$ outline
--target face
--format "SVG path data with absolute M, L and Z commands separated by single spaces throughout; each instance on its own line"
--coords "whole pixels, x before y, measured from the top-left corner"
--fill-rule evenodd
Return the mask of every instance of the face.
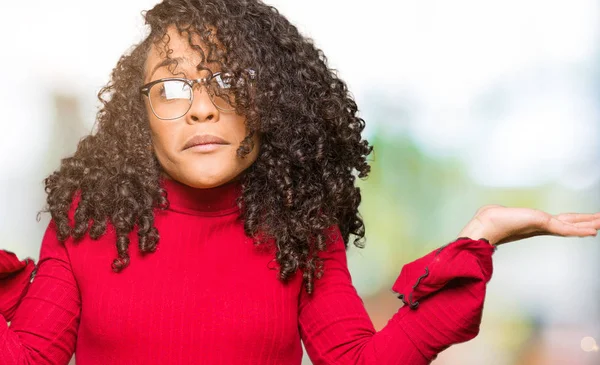
M 186 114 L 176 119 L 168 120 L 159 119 L 153 112 L 148 98 L 144 97 L 151 130 L 154 151 L 166 176 L 189 186 L 199 188 L 209 188 L 221 185 L 235 179 L 257 159 L 259 147 L 258 137 L 254 137 L 254 149 L 243 158 L 237 157 L 237 150 L 247 134 L 244 116 L 236 114 L 235 111 L 223 111 L 216 107 L 204 86 L 194 84 L 193 101 L 189 110 Z M 172 27 L 168 33 L 170 40 L 168 46 L 172 51 L 169 58 L 181 58 L 175 70 L 173 65 L 159 66 L 166 59 L 162 45 L 153 46 L 149 53 L 145 67 L 145 84 L 163 78 L 180 77 L 191 79 L 199 79 L 207 76 L 211 73 L 205 70 L 197 71 L 196 66 L 201 62 L 201 55 L 189 47 L 186 35 L 181 35 Z M 218 65 L 204 64 L 213 72 L 219 72 Z M 186 148 L 194 137 L 199 138 L 195 147 Z M 212 139 L 220 139 L 219 143 L 210 143 Z M 195 44 L 203 45 L 197 38 Z

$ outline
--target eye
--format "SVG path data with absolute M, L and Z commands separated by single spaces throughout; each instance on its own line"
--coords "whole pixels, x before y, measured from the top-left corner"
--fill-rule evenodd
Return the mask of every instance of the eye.
M 234 74 L 227 73 L 223 73 L 225 74 L 216 74 L 213 78 L 220 88 L 225 89 L 229 89 L 235 87 L 235 79 L 233 75 Z
M 191 92 L 191 90 L 188 84 L 182 81 L 169 81 L 164 83 L 164 87 L 168 97 L 171 99 L 180 98 L 187 98 Z
M 185 82 L 178 80 L 165 80 L 156 84 L 151 87 L 149 96 L 153 102 L 167 102 L 191 98 L 191 89 L 189 85 Z

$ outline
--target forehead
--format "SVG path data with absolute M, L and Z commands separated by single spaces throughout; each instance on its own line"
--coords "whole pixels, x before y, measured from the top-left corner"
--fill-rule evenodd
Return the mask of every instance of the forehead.
M 164 61 L 168 59 L 177 59 L 176 65 L 178 70 L 192 72 L 196 70 L 198 65 L 206 66 L 213 71 L 218 64 L 213 62 L 209 63 L 204 62 L 204 58 L 208 56 L 208 49 L 198 34 L 192 34 L 191 39 L 191 43 L 187 33 L 179 34 L 176 28 L 170 27 L 164 37 L 160 40 L 152 45 L 147 58 L 145 68 L 147 78 L 151 77 L 153 72 L 157 66 L 165 65 L 163 67 L 175 70 L 175 63 L 165 63 Z M 202 54 L 197 48 L 199 46 L 204 54 Z

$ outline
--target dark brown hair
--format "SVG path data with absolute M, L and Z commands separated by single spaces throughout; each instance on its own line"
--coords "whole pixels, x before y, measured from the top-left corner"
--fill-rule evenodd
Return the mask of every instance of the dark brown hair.
M 325 249 L 327 227 L 338 225 L 347 248 L 351 235 L 356 246 L 363 247 L 364 223 L 358 212 L 361 196 L 359 188 L 354 185 L 356 177 L 366 177 L 370 169 L 366 160 L 372 149 L 361 136 L 365 123 L 357 114 L 357 106 L 348 91 L 346 85 L 328 65 L 324 54 L 277 10 L 256 0 L 165 0 L 143 15 L 151 30 L 148 37 L 121 58 L 112 73 L 111 80 L 98 94 L 102 105 L 98 114 L 95 132 L 81 140 L 74 155 L 62 160 L 60 168 L 44 180 L 48 196 L 46 209 L 55 221 L 60 241 L 72 237 L 77 240 L 88 234 L 94 240 L 104 234 L 108 223 L 116 228 L 118 257 L 113 262 L 114 271 L 120 271 L 129 264 L 129 234 L 137 225 L 139 251 L 146 253 L 153 252 L 159 240 L 159 233 L 154 225 L 154 209 L 165 209 L 169 202 L 160 184 L 161 168 L 151 149 L 150 132 L 146 109 L 139 91 L 144 79 L 145 62 L 152 45 L 165 44 L 167 27 L 174 26 L 202 56 L 205 62 L 217 61 L 223 70 L 238 73 L 249 68 L 257 71 L 251 92 L 249 82 L 235 90 L 236 109 L 247 117 L 248 136 L 241 144 L 237 155 L 244 156 L 252 150 L 251 135 L 261 133 L 261 149 L 257 160 L 242 176 L 241 218 L 248 236 L 255 237 L 259 234 L 278 244 L 276 259 L 280 266 L 280 280 L 286 281 L 301 268 L 306 291 L 312 292 L 314 278 L 320 276 L 323 264 L 316 253 Z M 72 225 L 67 216 L 75 194 L 81 194 Z M 208 54 L 193 42 L 193 35 L 199 36 Z

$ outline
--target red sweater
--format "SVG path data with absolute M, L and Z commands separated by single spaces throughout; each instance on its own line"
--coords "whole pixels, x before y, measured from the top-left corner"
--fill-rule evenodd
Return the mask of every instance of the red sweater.
M 245 235 L 235 202 L 240 187 L 232 184 L 206 190 L 194 189 L 172 181 L 165 181 L 171 208 L 165 211 L 156 210 L 156 225 L 161 236 L 157 252 L 143 256 L 138 253 L 135 233 L 131 234 L 131 265 L 118 274 L 111 271 L 111 263 L 116 254 L 114 229 L 110 224 L 106 234 L 94 242 L 88 237 L 78 243 L 57 241 L 55 224 L 51 221 L 44 236 L 34 281 L 29 284 L 34 265 L 31 260 L 19 261 L 14 254 L 0 250 L 0 364 L 66 364 L 75 352 L 77 365 L 136 364 L 144 365 L 187 364 L 301 364 L 301 340 L 314 364 L 428 364 L 444 349 L 453 344 L 469 340 L 478 334 L 487 283 L 491 276 L 493 247 L 483 240 L 459 239 L 404 267 L 393 289 L 405 303 L 381 331 L 376 332 L 352 283 L 347 265 L 345 248 L 337 227 L 331 227 L 327 251 L 321 254 L 324 261 L 324 276 L 315 282 L 314 294 L 310 297 L 303 289 L 300 271 L 287 285 L 278 280 L 273 250 L 257 246 Z

